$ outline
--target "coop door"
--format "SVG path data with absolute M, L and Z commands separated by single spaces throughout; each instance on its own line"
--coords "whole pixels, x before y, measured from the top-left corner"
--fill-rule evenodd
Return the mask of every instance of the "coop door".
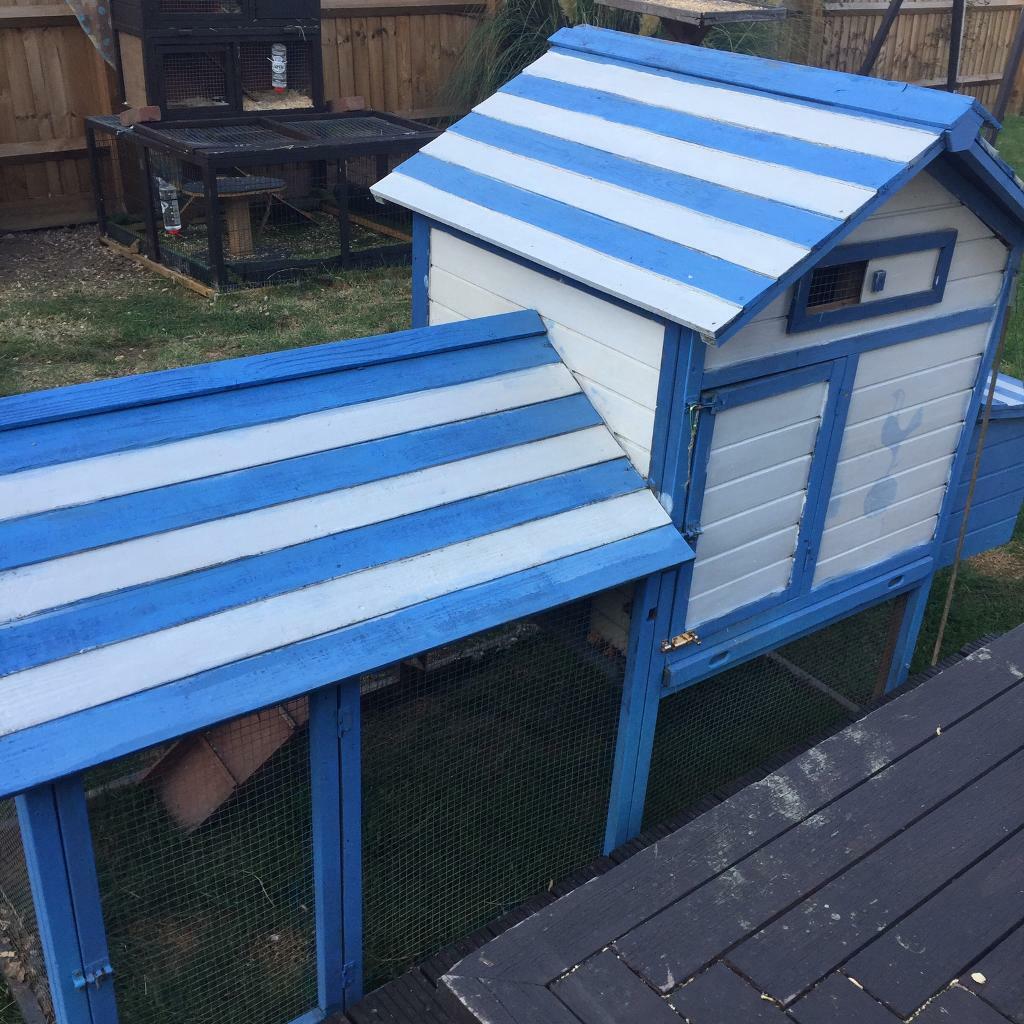
M 674 625 L 706 635 L 787 598 L 806 582 L 813 557 L 815 514 L 835 416 L 838 389 L 835 385 L 843 359 L 705 392 L 699 402 L 688 492 L 685 530 L 695 541 L 696 556 L 691 569 L 682 574 Z

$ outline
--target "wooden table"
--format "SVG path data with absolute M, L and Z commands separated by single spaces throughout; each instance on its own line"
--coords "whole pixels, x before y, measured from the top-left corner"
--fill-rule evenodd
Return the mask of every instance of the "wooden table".
M 666 35 L 674 41 L 699 45 L 714 25 L 745 22 L 784 20 L 787 16 L 787 9 L 783 6 L 771 6 L 746 0 L 596 0 L 602 5 L 660 18 Z
M 270 204 L 275 197 L 280 198 L 286 193 L 286 182 L 279 178 L 247 175 L 238 177 L 221 176 L 217 178 L 217 192 L 222 205 L 225 228 L 225 249 L 228 256 L 235 259 L 250 257 L 254 250 L 252 223 L 250 209 L 252 198 L 265 195 L 268 204 L 264 219 L 265 223 Z M 183 186 L 182 191 L 191 201 L 206 196 L 203 182 L 189 182 Z
M 358 1006 L 350 1015 L 355 1021 L 435 1020 L 449 1019 L 511 1024 L 841 1024 L 898 1024 L 916 1014 L 915 1024 L 1023 1024 L 1024 1011 L 1024 625 L 884 706 L 610 870 L 544 907 L 463 958 L 439 979 L 435 1001 L 422 979 L 392 996 L 393 1012 L 381 1000 L 365 1015 Z

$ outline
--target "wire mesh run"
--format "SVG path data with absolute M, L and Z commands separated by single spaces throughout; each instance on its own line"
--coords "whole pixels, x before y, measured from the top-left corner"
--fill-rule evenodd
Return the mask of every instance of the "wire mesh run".
M 0 800 L 0 958 L 0 1023 L 5 1024 L 20 1024 L 23 1017 L 13 994 L 14 986 L 18 986 L 20 998 L 34 1001 L 42 1017 L 48 1021 L 54 1020 L 27 869 L 14 799 Z
M 242 14 L 242 4 L 236 0 L 159 0 L 158 10 L 162 14 L 187 14 L 208 17 L 236 18 Z
M 365 951 L 366 988 L 371 989 L 592 860 L 601 853 L 624 668 L 622 656 L 594 629 L 593 602 L 585 601 L 483 633 L 362 680 Z
M 812 273 L 806 309 L 820 312 L 860 303 L 867 267 L 867 261 L 855 261 L 847 263 L 817 268 Z
M 661 701 L 644 812 L 644 829 L 665 823 L 735 779 L 755 769 L 775 755 L 808 742 L 847 720 L 855 711 L 881 693 L 892 652 L 893 628 L 904 605 L 902 597 L 873 607 L 667 697 Z
M 165 104 L 170 109 L 179 111 L 194 108 L 227 107 L 229 102 L 227 63 L 229 59 L 228 50 L 221 49 L 164 52 L 160 54 Z
M 309 761 L 306 700 L 302 699 L 185 737 L 175 743 L 104 766 L 86 777 L 87 800 L 121 1024 L 283 1024 L 316 1006 L 315 942 Z
M 255 111 L 310 108 L 314 105 L 312 91 L 311 46 L 320 44 L 317 38 L 311 41 L 275 42 L 262 40 L 242 43 L 239 48 L 240 76 L 243 111 Z
M 113 118 L 92 118 L 88 123 L 96 141 L 94 167 L 101 233 L 208 287 L 223 291 L 298 281 L 309 276 L 331 275 L 352 267 L 382 265 L 407 260 L 411 250 L 412 214 L 401 206 L 375 202 L 369 188 L 436 134 L 425 126 L 393 121 L 370 113 L 356 117 L 337 115 L 208 123 L 180 123 L 125 132 Z M 208 182 L 214 178 L 216 204 Z

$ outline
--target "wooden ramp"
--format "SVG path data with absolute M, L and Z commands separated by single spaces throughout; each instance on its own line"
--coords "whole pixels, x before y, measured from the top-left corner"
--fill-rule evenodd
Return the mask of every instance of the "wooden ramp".
M 701 1024 L 896 1024 L 912 1017 L 923 1024 L 1021 1024 L 1024 1020 L 1024 667 L 1024 627 L 1020 627 L 882 707 L 614 867 L 608 858 L 590 872 L 594 880 L 543 906 L 489 941 L 468 943 L 460 961 L 443 971 L 433 992 L 429 972 L 419 969 L 415 983 L 433 1008 L 401 1017 L 401 999 L 414 988 L 410 975 L 382 991 L 393 1005 L 367 1002 L 351 1014 L 354 1021 L 446 1020 L 500 1021 L 504 1024 L 620 1024 L 637 1021 Z

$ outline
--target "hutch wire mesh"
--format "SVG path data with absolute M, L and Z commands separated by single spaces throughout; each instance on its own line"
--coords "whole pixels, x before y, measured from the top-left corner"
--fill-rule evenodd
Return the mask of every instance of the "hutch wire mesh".
M 661 699 L 644 811 L 644 829 L 668 822 L 729 783 L 795 747 L 806 746 L 845 722 L 883 693 L 893 649 L 894 632 L 898 627 L 906 598 L 901 597 L 874 606 Z
M 290 282 L 307 275 L 407 260 L 410 252 L 411 213 L 394 205 L 376 203 L 369 187 L 437 134 L 427 126 L 389 115 L 367 111 L 344 114 L 319 114 L 142 125 L 127 129 L 112 117 L 89 118 L 88 127 L 100 234 L 218 291 Z
M 514 621 L 360 678 L 365 988 L 369 991 L 593 861 L 601 855 L 625 670 L 631 588 L 626 587 Z M 303 697 L 98 767 L 85 775 L 86 795 L 120 1020 L 125 1024 L 286 1024 L 316 1006 L 316 949 L 307 699 Z M 903 600 L 897 597 L 661 700 L 644 827 L 670 820 L 771 758 L 833 729 L 880 692 Z M 46 990 L 12 801 L 0 803 L 0 893 L 4 939 L 35 972 L 43 1006 Z

